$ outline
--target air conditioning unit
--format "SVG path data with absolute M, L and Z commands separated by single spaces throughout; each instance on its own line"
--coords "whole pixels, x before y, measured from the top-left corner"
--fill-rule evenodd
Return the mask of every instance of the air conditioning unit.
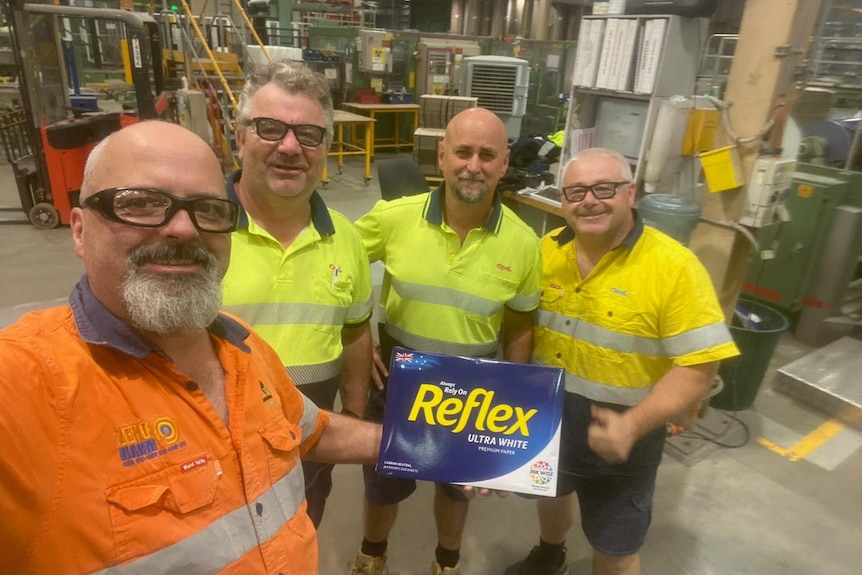
M 462 95 L 478 98 L 478 106 L 486 108 L 497 114 L 506 125 L 507 135 L 510 140 L 515 140 L 520 136 L 521 120 L 526 113 L 527 95 L 529 80 L 529 63 L 525 60 L 511 57 L 497 56 L 474 56 L 464 58 L 462 68 Z

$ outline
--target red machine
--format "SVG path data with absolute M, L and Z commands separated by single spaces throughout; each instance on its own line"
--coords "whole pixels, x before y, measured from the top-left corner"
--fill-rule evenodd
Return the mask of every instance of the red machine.
M 152 57 L 161 55 L 158 27 L 149 15 L 121 10 L 20 3 L 13 0 L 8 3 L 13 46 L 19 69 L 19 83 L 24 107 L 0 116 L 0 132 L 7 157 L 14 171 L 23 209 L 34 226 L 45 229 L 69 223 L 71 208 L 77 205 L 86 160 L 93 148 L 112 132 L 139 121 L 158 117 L 156 94 L 163 90 L 162 65 Z M 111 55 L 100 53 L 112 45 L 121 50 L 127 78 L 134 89 L 134 109 L 114 112 L 89 111 L 98 109 L 94 97 L 81 96 L 78 88 L 76 59 L 71 45 L 63 47 L 57 45 L 57 39 L 75 29 L 96 30 L 89 37 L 97 37 L 100 31 L 117 35 L 116 43 L 100 42 L 87 51 L 88 65 L 104 69 Z M 46 46 L 56 46 L 57 50 L 49 50 Z

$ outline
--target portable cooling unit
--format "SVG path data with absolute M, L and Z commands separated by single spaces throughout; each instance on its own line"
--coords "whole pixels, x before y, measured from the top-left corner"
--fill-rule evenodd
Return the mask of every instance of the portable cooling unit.
M 529 81 L 529 63 L 525 60 L 511 57 L 497 56 L 475 56 L 464 58 L 462 67 L 463 79 L 461 84 L 463 89 L 462 95 L 478 97 L 478 106 L 486 108 L 497 114 L 506 126 L 508 139 L 515 140 L 520 136 L 521 120 L 526 113 L 527 97 Z

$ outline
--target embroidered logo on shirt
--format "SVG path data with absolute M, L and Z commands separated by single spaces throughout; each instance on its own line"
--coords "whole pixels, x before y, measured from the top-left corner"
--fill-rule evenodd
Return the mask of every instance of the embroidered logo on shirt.
M 626 291 L 615 287 L 611 287 L 611 292 L 617 295 L 622 295 L 620 296 L 628 297 L 628 295 Z
M 143 421 L 120 427 L 118 431 L 118 449 L 120 458 L 124 466 L 133 466 L 148 460 L 163 456 L 170 452 L 185 446 L 187 442 L 179 440 L 180 435 L 178 427 L 171 417 L 161 416 L 151 422 Z
M 496 267 L 497 269 L 502 271 L 511 272 L 511 266 L 508 266 L 501 263 L 498 263 Z
M 266 404 L 270 406 L 274 406 L 275 402 L 273 397 L 270 391 L 262 381 L 259 381 L 260 388 L 263 396 L 262 401 Z

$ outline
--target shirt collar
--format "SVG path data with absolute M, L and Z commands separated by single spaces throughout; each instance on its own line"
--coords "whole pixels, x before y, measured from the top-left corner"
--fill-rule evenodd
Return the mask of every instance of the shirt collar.
M 311 207 L 311 220 L 312 224 L 321 236 L 335 235 L 335 227 L 323 198 L 319 195 L 317 191 L 313 191 L 309 199 Z M 229 174 L 226 180 L 227 195 L 228 199 L 242 205 L 235 188 L 235 184 L 241 179 L 242 170 L 240 169 Z M 238 228 L 245 229 L 249 228 L 249 218 L 247 213 L 243 207 L 240 211 L 240 216 Z
M 85 342 L 94 345 L 108 346 L 133 357 L 142 358 L 153 352 L 167 358 L 165 353 L 138 335 L 125 323 L 110 312 L 96 297 L 92 291 L 87 277 L 83 276 L 73 289 L 69 297 L 69 302 L 78 333 Z M 251 351 L 244 342 L 251 332 L 230 317 L 220 314 L 207 329 L 211 334 L 226 341 L 245 352 Z
M 632 209 L 634 224 L 631 229 L 623 240 L 620 245 L 625 245 L 630 251 L 633 250 L 637 242 L 643 234 L 643 222 L 637 211 Z M 559 246 L 563 246 L 572 241 L 575 236 L 574 230 L 567 225 L 558 235 L 552 237 L 558 244 Z
M 431 224 L 439 226 L 443 224 L 443 202 L 445 181 L 439 184 L 438 187 L 430 192 L 424 208 L 424 217 Z M 495 192 L 491 213 L 483 228 L 492 233 L 494 233 L 498 230 L 502 216 L 502 206 L 500 195 Z

